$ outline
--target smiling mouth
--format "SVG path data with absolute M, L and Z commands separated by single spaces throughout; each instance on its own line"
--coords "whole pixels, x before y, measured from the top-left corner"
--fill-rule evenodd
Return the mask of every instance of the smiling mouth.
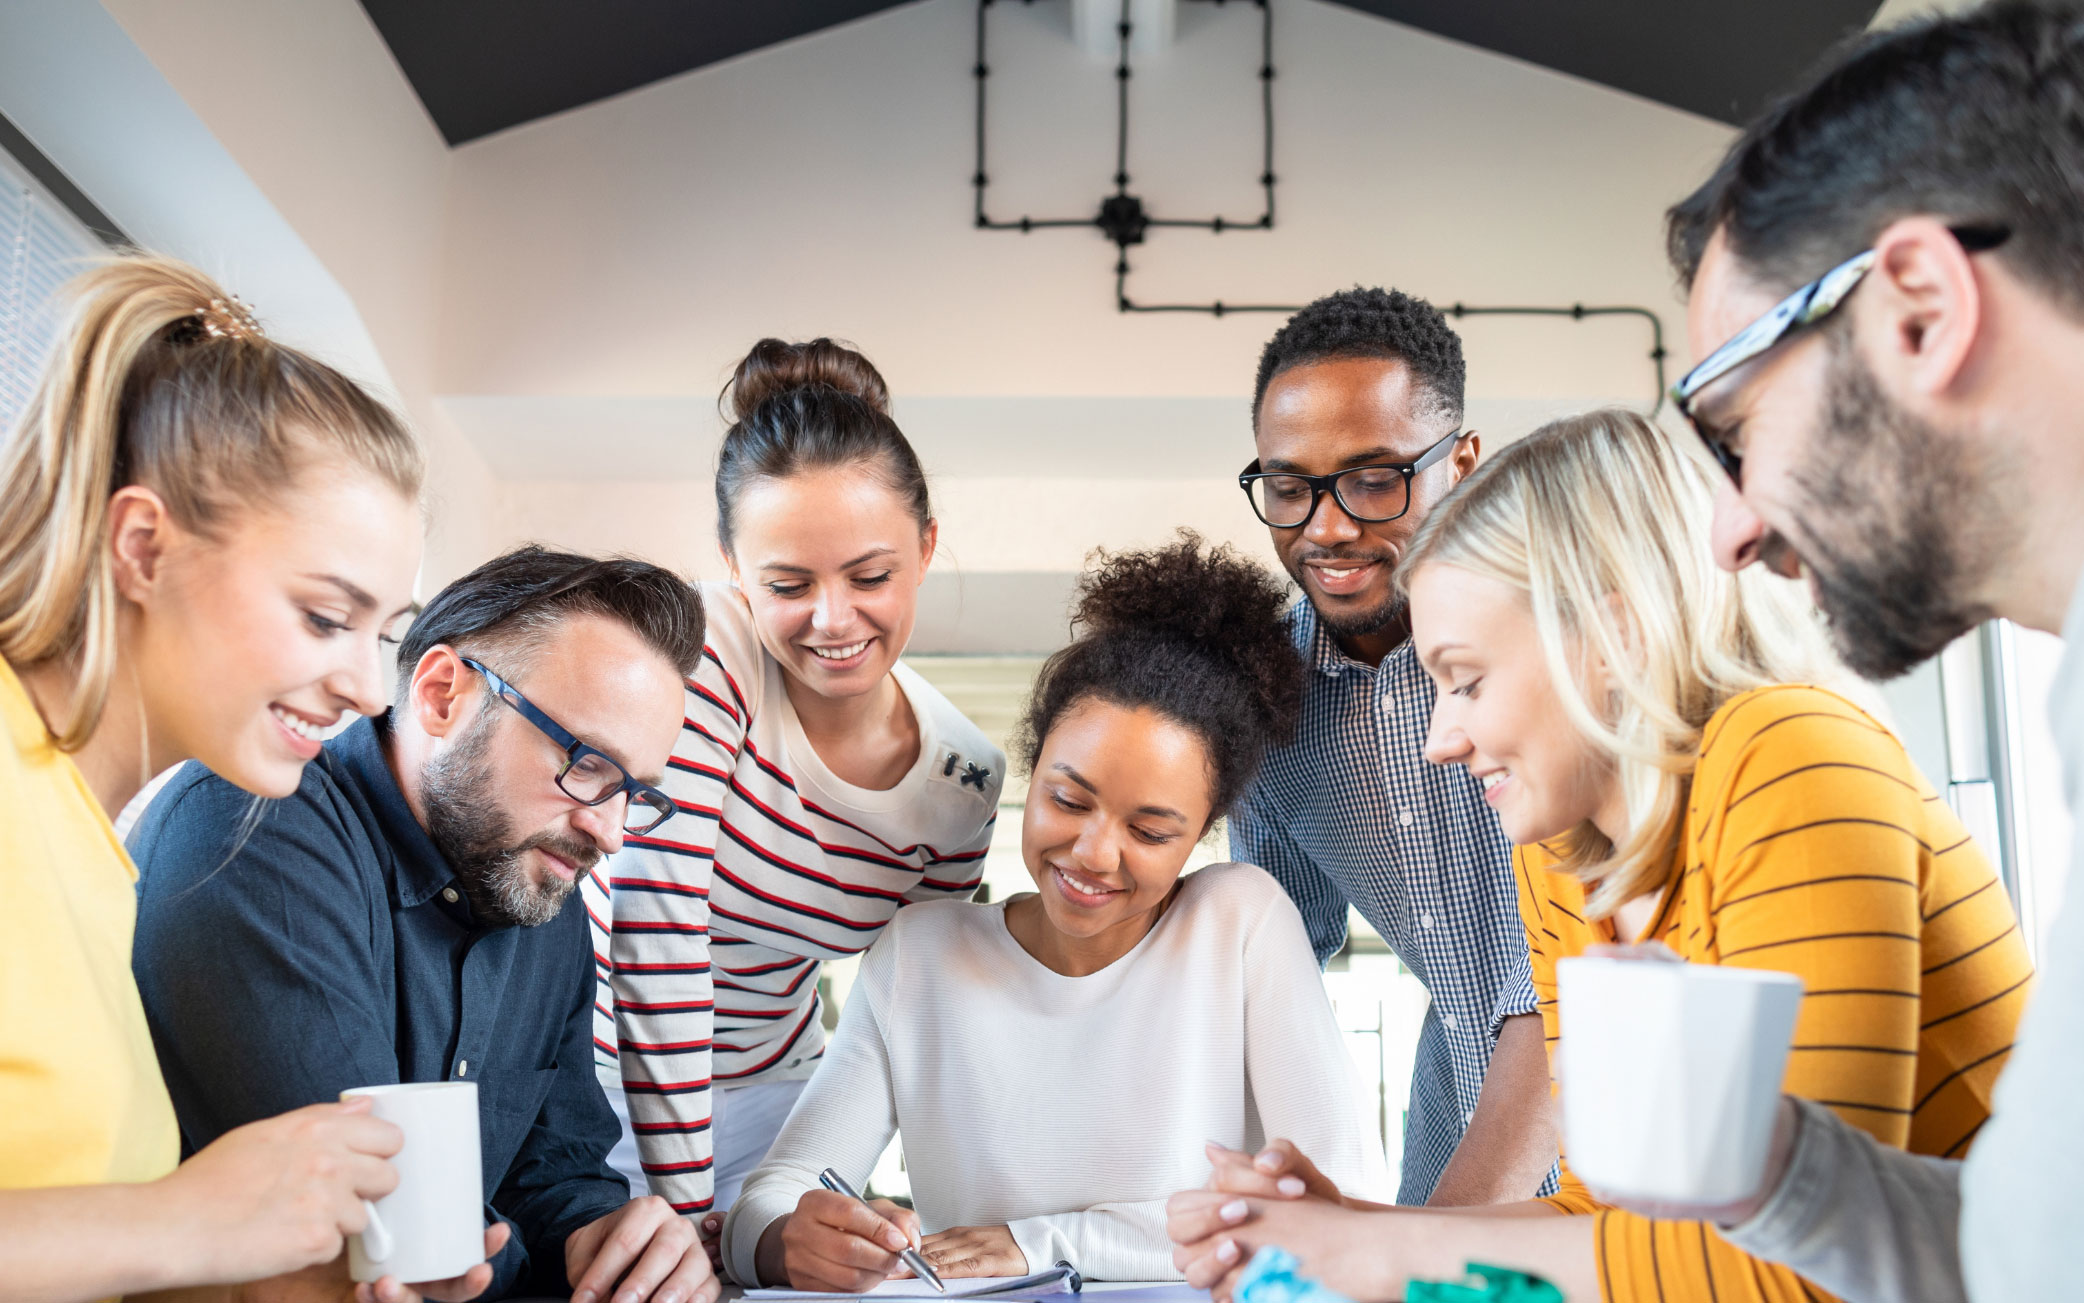
M 315 743 L 323 741 L 325 729 L 331 724 L 321 724 L 279 705 L 270 705 L 270 713 L 287 730 L 296 736 Z
M 807 648 L 813 655 L 821 659 L 831 661 L 841 661 L 851 659 L 865 651 L 874 639 L 868 639 L 844 646 L 832 647 L 811 646 Z
M 1073 873 L 1059 866 L 1051 865 L 1051 869 L 1062 894 L 1074 904 L 1089 906 L 1098 905 L 1115 896 L 1123 894 L 1123 889 L 1110 888 L 1098 882 Z
M 1373 572 L 1386 563 L 1380 558 L 1355 558 L 1329 557 L 1303 560 L 1302 567 L 1307 570 L 1318 587 L 1333 595 L 1349 595 L 1371 581 Z

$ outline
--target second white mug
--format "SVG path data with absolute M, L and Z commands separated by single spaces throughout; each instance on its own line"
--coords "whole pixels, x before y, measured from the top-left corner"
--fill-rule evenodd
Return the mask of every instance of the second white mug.
M 1716 1205 L 1743 1199 L 1755 1189 L 1766 1160 L 1803 987 L 1799 977 L 1779 972 L 1698 964 L 1577 957 L 1558 963 L 1560 1085 L 1565 1152 L 1573 1172 L 1596 1192 L 1685 1204 Z

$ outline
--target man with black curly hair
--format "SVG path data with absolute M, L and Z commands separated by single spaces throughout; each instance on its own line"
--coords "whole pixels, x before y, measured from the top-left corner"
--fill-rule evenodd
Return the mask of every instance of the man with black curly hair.
M 1357 909 L 1432 993 L 1418 1045 L 1406 1123 L 1400 1202 L 1466 1205 L 1524 1199 L 1546 1188 L 1556 1156 L 1544 1045 L 1509 861 L 1510 846 L 1467 770 L 1429 765 L 1421 756 L 1435 689 L 1413 654 L 1405 609 L 1390 580 L 1402 550 L 1430 508 L 1477 463 L 1480 438 L 1462 427 L 1465 372 L 1460 340 L 1431 304 L 1398 291 L 1356 288 L 1321 298 L 1293 316 L 1264 349 L 1253 395 L 1256 459 L 1240 479 L 1301 596 L 1288 613 L 1289 628 L 1307 662 L 1302 721 L 1293 742 L 1275 749 L 1230 820 L 1232 857 L 1265 867 L 1297 902 L 1321 964 L 1346 943 L 1348 908 Z

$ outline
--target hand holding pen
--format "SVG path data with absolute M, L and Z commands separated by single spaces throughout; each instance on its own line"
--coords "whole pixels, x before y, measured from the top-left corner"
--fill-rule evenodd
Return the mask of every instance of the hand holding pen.
M 837 1173 L 828 1173 L 841 1187 L 809 1190 L 802 1195 L 794 1212 L 770 1226 L 758 1246 L 758 1274 L 764 1284 L 785 1284 L 793 1289 L 843 1293 L 865 1293 L 910 1264 L 905 1257 L 917 1257 L 921 1226 L 916 1214 L 887 1200 L 863 1201 Z M 929 1266 L 923 1274 L 913 1267 L 913 1272 L 936 1289 L 943 1289 Z
M 938 1293 L 945 1294 L 947 1288 L 919 1250 L 920 1241 L 916 1214 L 911 1214 L 906 1228 L 907 1246 L 899 1251 L 899 1258 L 915 1276 L 928 1284 Z M 820 1182 L 825 1188 L 853 1200 L 866 1208 L 874 1208 L 835 1169 L 828 1167 L 820 1173 Z M 910 1214 L 910 1210 L 899 1208 L 900 1212 Z

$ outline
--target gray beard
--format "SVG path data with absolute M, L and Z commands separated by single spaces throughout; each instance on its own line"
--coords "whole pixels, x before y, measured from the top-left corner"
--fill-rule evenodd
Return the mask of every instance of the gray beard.
M 1825 436 L 1812 441 L 1813 455 L 1795 474 L 1804 499 L 1797 551 L 1808 569 L 1836 651 L 1850 668 L 1873 681 L 1901 676 L 1992 616 L 1990 609 L 1964 596 L 1982 587 L 1997 563 L 1999 478 L 1955 438 L 1902 410 L 1887 398 L 1841 334 L 1833 336 L 1834 357 L 1826 388 Z
M 488 702 L 460 740 L 429 762 L 422 772 L 422 794 L 429 837 L 455 874 L 478 920 L 490 926 L 539 926 L 557 917 L 576 883 L 552 876 L 538 884 L 528 873 L 524 853 L 540 845 L 586 870 L 600 857 L 597 848 L 543 835 L 513 843 L 510 822 L 499 806 L 494 783 L 483 762 L 488 751 L 492 724 Z

